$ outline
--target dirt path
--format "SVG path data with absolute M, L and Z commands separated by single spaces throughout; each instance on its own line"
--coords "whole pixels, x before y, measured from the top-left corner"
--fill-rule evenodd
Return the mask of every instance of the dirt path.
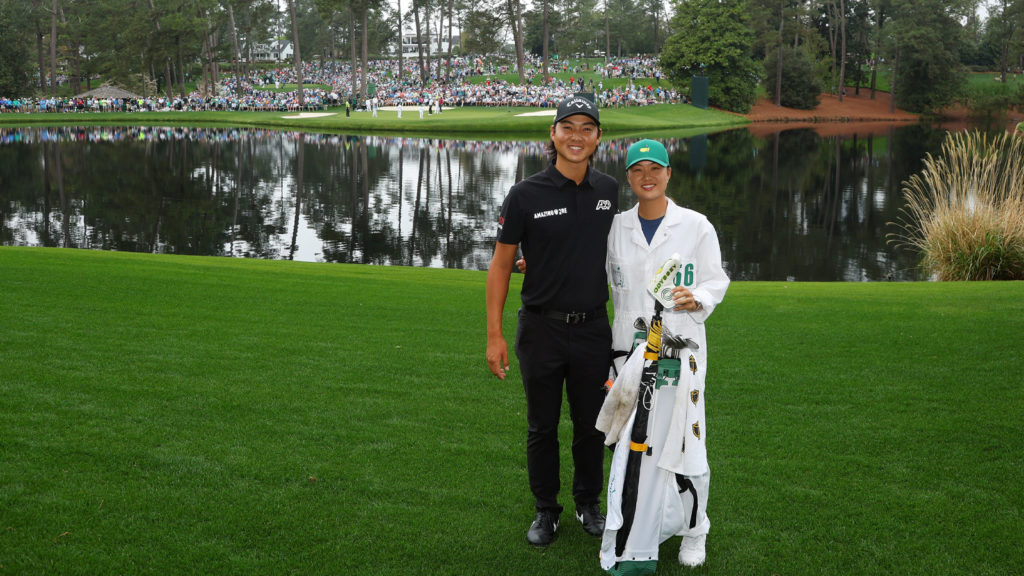
M 778 132 L 782 123 L 786 130 L 800 128 L 811 128 L 823 136 L 854 133 L 877 133 L 896 123 L 918 121 L 918 115 L 897 108 L 890 113 L 890 93 L 876 92 L 875 99 L 870 99 L 870 90 L 862 89 L 859 95 L 848 92 L 840 104 L 836 95 L 822 94 L 820 104 L 812 110 L 800 110 L 776 106 L 767 99 L 758 100 L 748 114 L 743 115 L 753 123 L 747 129 L 756 134 L 764 135 Z M 947 111 L 941 124 L 948 129 L 963 129 L 967 121 L 967 112 L 958 106 Z M 1024 111 L 1015 110 L 1010 113 L 1010 129 L 1024 118 Z
M 754 122 L 789 122 L 796 121 L 803 122 L 868 121 L 913 121 L 917 119 L 917 115 L 898 109 L 890 113 L 890 94 L 877 91 L 875 99 L 871 99 L 869 90 L 862 90 L 860 95 L 848 93 L 840 103 L 836 95 L 822 94 L 820 104 L 812 110 L 800 110 L 776 106 L 767 99 L 756 102 L 751 111 L 746 116 Z
M 753 122 L 747 128 L 754 133 L 772 134 L 780 129 L 778 125 L 784 123 L 786 129 L 811 128 L 823 136 L 855 132 L 876 133 L 894 123 L 917 121 L 918 115 L 898 109 L 890 113 L 890 94 L 883 92 L 876 92 L 875 100 L 870 98 L 870 91 L 862 90 L 860 95 L 849 93 L 844 96 L 843 102 L 839 102 L 836 95 L 822 94 L 820 104 L 812 110 L 801 110 L 776 106 L 771 101 L 764 99 L 757 101 L 748 114 L 743 115 Z

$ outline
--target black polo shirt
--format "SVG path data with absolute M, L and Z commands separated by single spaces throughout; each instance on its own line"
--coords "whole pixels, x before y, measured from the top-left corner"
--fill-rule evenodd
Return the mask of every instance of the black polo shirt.
M 606 268 L 607 239 L 613 219 L 618 210 L 618 181 L 590 167 L 580 185 L 565 177 L 551 164 L 548 168 L 512 186 L 501 209 L 497 241 L 507 244 L 519 244 L 528 266 L 521 294 L 522 304 L 565 312 L 587 312 L 604 306 L 608 299 Z

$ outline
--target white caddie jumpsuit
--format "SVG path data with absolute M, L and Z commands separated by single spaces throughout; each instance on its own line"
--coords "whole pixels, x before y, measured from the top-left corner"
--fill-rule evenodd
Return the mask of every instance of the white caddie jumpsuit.
M 643 317 L 649 323 L 656 303 L 646 287 L 657 270 L 674 252 L 680 255 L 681 267 L 675 283 L 689 288 L 704 309 L 692 313 L 665 309 L 661 316 L 666 331 L 696 341 L 699 350 L 684 349 L 677 358 L 659 359 L 659 376 L 647 432 L 651 454 L 643 457 L 635 516 L 623 555 L 615 556 L 617 530 L 622 527 L 621 494 L 632 416 L 626 424 L 613 456 L 608 489 L 608 512 L 601 552 L 601 565 L 606 571 L 620 561 L 657 561 L 659 544 L 674 535 L 697 536 L 708 533 L 710 526 L 706 511 L 709 470 L 706 451 L 707 425 L 705 421 L 704 386 L 707 352 L 704 322 L 722 300 L 730 282 L 722 267 L 719 243 L 715 229 L 703 214 L 676 206 L 669 198 L 667 211 L 649 246 L 641 228 L 637 206 L 616 216 L 608 239 L 607 271 L 614 305 L 613 349 L 628 352 L 644 334 L 633 327 L 635 319 Z

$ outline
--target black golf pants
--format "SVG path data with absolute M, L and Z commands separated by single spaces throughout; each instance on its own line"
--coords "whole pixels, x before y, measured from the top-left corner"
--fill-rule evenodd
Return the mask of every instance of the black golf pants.
M 605 395 L 604 384 L 607 379 L 611 346 L 611 330 L 606 317 L 579 324 L 572 324 L 520 309 L 515 347 L 524 384 L 527 406 L 528 433 L 527 438 L 527 462 L 530 486 L 535 497 L 537 510 L 552 510 L 560 513 L 562 509 L 558 502 L 560 474 L 558 430 L 563 396 L 563 382 L 567 394 L 573 428 L 572 453 L 574 465 L 573 496 L 576 505 L 598 503 L 600 494 L 604 488 L 603 467 L 604 450 L 603 436 L 594 426 Z

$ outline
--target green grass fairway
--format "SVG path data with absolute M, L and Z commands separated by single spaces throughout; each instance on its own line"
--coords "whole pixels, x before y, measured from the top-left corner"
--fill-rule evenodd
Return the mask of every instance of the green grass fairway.
M 155 255 L 0 246 L 0 574 L 150 574 L 599 575 L 598 540 L 586 535 L 568 511 L 550 549 L 531 549 L 523 537 L 533 514 L 525 467 L 525 401 L 514 358 L 509 381 L 494 380 L 485 367 L 484 272 Z M 1024 283 L 737 283 L 709 322 L 708 438 L 713 475 L 707 564 L 682 572 L 675 559 L 679 538 L 664 543 L 658 574 L 787 575 L 1008 575 L 1021 573 L 1024 496 L 1018 476 L 1024 467 L 1024 393 L 1020 368 L 1024 346 Z M 570 507 L 569 429 L 563 426 L 563 503 Z M 515 275 L 504 327 L 511 343 L 520 277 Z
M 486 139 L 517 138 L 546 139 L 554 115 L 522 116 L 544 110 L 537 108 L 470 107 L 446 109 L 441 114 L 425 115 L 421 120 L 415 107 L 405 107 L 402 118 L 398 119 L 396 110 L 380 110 L 376 119 L 367 111 L 352 112 L 351 117 L 346 117 L 344 108 L 329 108 L 330 116 L 296 118 L 294 112 L 176 112 L 0 114 L 0 126 L 49 125 L 69 124 L 74 125 L 106 124 L 127 125 L 194 125 L 241 126 L 357 134 L 388 133 Z M 745 124 L 749 121 L 744 117 L 716 110 L 704 110 L 685 104 L 669 105 L 664 104 L 643 107 L 607 108 L 601 110 L 602 126 L 606 139 L 656 131 L 687 131 L 689 135 L 724 129 Z

